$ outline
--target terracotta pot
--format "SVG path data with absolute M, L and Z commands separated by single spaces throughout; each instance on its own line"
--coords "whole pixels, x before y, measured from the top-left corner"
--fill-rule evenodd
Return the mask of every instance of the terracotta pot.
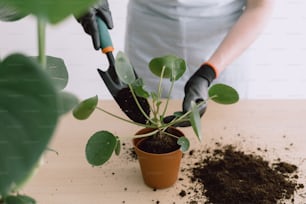
M 173 185 L 177 180 L 180 167 L 180 164 L 182 156 L 182 151 L 179 149 L 169 153 L 159 154 L 149 153 L 142 150 L 137 147 L 142 141 L 147 138 L 138 138 L 133 140 L 134 148 L 137 155 L 141 170 L 144 182 L 148 186 L 157 189 L 167 188 Z M 178 136 L 183 136 L 183 133 L 177 129 L 171 128 L 172 134 L 176 134 Z M 142 134 L 147 133 L 153 130 L 149 128 L 145 128 L 137 132 L 136 134 Z

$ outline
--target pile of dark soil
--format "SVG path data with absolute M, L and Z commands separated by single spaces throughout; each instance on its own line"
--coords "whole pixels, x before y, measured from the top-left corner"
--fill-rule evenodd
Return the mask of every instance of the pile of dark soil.
M 297 189 L 304 188 L 304 184 L 298 184 L 297 166 L 279 160 L 271 164 L 258 155 L 252 154 L 247 154 L 241 151 L 236 150 L 233 146 L 226 146 L 226 147 L 214 149 L 212 152 L 204 152 L 207 156 L 189 167 L 191 181 L 193 185 L 188 189 L 182 190 L 179 194 L 182 198 L 189 194 L 192 189 L 194 195 L 190 198 L 190 203 L 204 203 L 198 199 L 195 195 L 201 196 L 207 199 L 205 203 L 222 204 L 268 204 L 289 202 L 294 203 L 293 195 Z M 189 156 L 192 157 L 198 156 L 194 152 L 190 152 Z

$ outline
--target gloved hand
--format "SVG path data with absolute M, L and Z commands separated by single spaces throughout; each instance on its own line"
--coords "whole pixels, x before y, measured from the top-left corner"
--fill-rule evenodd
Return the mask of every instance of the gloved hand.
M 187 82 L 184 88 L 185 96 L 183 102 L 183 112 L 188 112 L 191 108 L 191 101 L 193 101 L 198 104 L 208 99 L 208 89 L 213 80 L 216 78 L 216 73 L 215 68 L 214 68 L 210 65 L 208 63 L 204 63 L 190 78 Z M 205 113 L 207 106 L 206 102 L 203 104 L 198 107 L 200 115 L 201 116 Z M 182 127 L 186 127 L 191 125 L 189 121 L 178 124 L 178 126 Z
M 108 29 L 112 29 L 113 27 L 113 22 L 111 12 L 109 8 L 109 5 L 107 0 L 105 0 L 90 8 L 85 14 L 80 17 L 76 17 L 77 21 L 81 24 L 84 30 L 87 34 L 91 35 L 94 48 L 99 51 L 101 45 L 99 35 L 99 31 L 96 18 L 100 18 L 104 21 L 108 28 Z

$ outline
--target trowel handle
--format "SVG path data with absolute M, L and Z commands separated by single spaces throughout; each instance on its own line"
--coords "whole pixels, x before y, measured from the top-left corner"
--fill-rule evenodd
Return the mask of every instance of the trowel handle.
M 111 38 L 107 27 L 104 21 L 102 21 L 99 17 L 95 19 L 97 19 L 97 23 L 99 31 L 100 47 L 103 53 L 105 53 L 105 54 L 113 51 L 114 49 L 113 47 Z

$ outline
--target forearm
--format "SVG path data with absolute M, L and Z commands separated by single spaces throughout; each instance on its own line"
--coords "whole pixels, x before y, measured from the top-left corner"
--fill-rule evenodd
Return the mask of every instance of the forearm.
M 265 25 L 272 12 L 273 0 L 248 0 L 246 8 L 244 12 L 235 24 L 231 29 L 217 49 L 210 58 L 208 62 L 214 65 L 218 69 L 218 73 L 222 72 L 222 71 L 246 50 L 256 39 L 264 28 Z

